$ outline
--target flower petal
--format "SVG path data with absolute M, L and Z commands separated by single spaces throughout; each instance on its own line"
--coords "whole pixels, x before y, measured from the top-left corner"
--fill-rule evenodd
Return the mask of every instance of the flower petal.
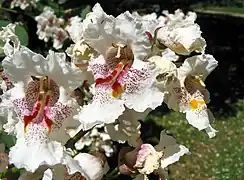
M 113 122 L 122 114 L 125 109 L 124 105 L 122 100 L 114 98 L 114 97 L 109 94 L 109 90 L 103 87 L 101 87 L 97 86 L 95 89 L 95 93 L 91 104 L 89 104 L 86 106 L 84 106 L 79 115 L 79 118 L 82 124 L 82 129 L 87 130 L 93 127 L 94 125 L 103 123 L 108 124 Z
M 12 163 L 18 168 L 24 168 L 28 171 L 33 172 L 41 165 L 49 165 L 51 166 L 60 163 L 63 157 L 63 149 L 62 145 L 58 142 L 54 141 L 50 141 L 50 140 L 47 135 L 48 131 L 43 125 L 37 124 L 31 123 L 33 124 L 29 124 L 27 132 L 24 136 L 23 133 L 24 126 L 22 122 L 22 128 L 19 129 L 19 134 L 17 137 L 17 141 L 15 145 L 10 150 L 9 156 L 10 160 L 10 163 Z
M 152 63 L 143 62 L 138 60 L 134 62 L 132 67 L 124 77 L 125 86 L 124 91 L 124 93 L 122 93 L 122 98 L 125 102 L 125 105 L 129 108 L 139 112 L 143 112 L 147 109 L 149 108 L 154 109 L 162 104 L 164 97 L 164 93 L 163 93 L 157 88 L 156 83 L 156 78 L 158 74 L 158 69 L 154 67 L 156 66 Z
M 189 154 L 189 149 L 182 145 L 175 145 L 165 149 L 164 152 L 164 157 L 161 161 L 161 168 L 166 168 L 167 166 L 176 162 L 179 161 L 180 157 L 186 154 Z
M 188 58 L 187 58 L 179 69 L 179 76 L 185 77 L 189 75 L 195 76 L 199 76 L 200 74 L 202 77 L 203 82 L 209 74 L 217 67 L 218 63 L 214 58 L 212 55 L 205 54 L 203 55 L 199 55 Z
M 112 140 L 116 141 L 121 142 L 127 141 L 130 146 L 136 147 L 138 143 L 138 141 L 140 137 L 140 129 L 141 125 L 139 121 L 146 117 L 146 115 L 151 111 L 149 110 L 148 110 L 142 113 L 141 112 L 139 113 L 133 110 L 129 109 L 126 108 L 126 109 L 123 113 L 117 120 L 118 124 L 110 124 L 106 125 L 106 130 Z
M 85 173 L 87 175 L 87 179 L 90 180 L 100 180 L 104 177 L 102 176 L 107 173 L 109 169 L 109 167 L 105 165 L 105 167 L 102 163 L 101 159 L 98 159 L 100 158 L 94 156 L 87 153 L 80 153 L 73 158 L 76 160 L 77 160 L 80 167 Z

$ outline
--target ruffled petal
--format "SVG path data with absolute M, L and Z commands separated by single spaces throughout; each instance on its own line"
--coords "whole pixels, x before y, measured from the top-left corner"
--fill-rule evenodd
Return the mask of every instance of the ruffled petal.
M 3 66 L 6 70 L 7 75 L 15 82 L 23 82 L 27 85 L 30 80 L 31 76 L 47 76 L 58 84 L 58 86 L 62 86 L 70 92 L 81 85 L 86 78 L 83 72 L 79 68 L 71 67 L 65 60 L 67 56 L 63 53 L 55 53 L 52 51 L 50 51 L 48 56 L 45 59 L 42 55 L 33 53 L 33 52 L 26 48 L 24 48 L 17 52 L 16 52 L 12 58 L 4 59 Z
M 174 14 L 170 14 L 167 12 L 165 13 L 168 19 L 168 20 L 165 26 L 158 30 L 157 34 L 157 38 L 159 42 L 166 46 L 178 54 L 187 55 L 194 51 L 198 52 L 202 52 L 201 53 L 205 51 L 206 44 L 205 40 L 201 37 L 201 31 L 199 25 L 194 22 L 196 18 L 196 13 L 189 13 L 185 16 L 183 12 L 179 10 L 177 10 Z
M 126 109 L 123 113 L 117 120 L 118 124 L 110 124 L 106 125 L 106 130 L 112 140 L 120 142 L 124 142 L 127 141 L 130 146 L 136 147 L 138 143 L 138 141 L 140 137 L 140 129 L 141 125 L 139 121 L 140 120 L 144 119 L 149 112 L 151 110 L 148 110 L 142 113 L 141 112 L 139 113 L 135 111 L 130 109 Z
M 161 131 L 160 137 L 160 141 L 158 145 L 155 146 L 155 149 L 158 151 L 163 151 L 163 157 L 161 160 L 161 164 L 160 164 L 162 169 L 166 168 L 169 165 L 174 163 L 178 161 L 180 157 L 186 154 L 190 154 L 189 149 L 182 145 L 178 145 L 176 142 L 175 138 L 166 134 L 165 131 Z
M 70 19 L 70 24 L 67 28 L 66 26 L 66 29 L 68 32 L 70 36 L 73 41 L 74 42 L 76 43 L 82 39 L 83 35 L 83 25 L 82 20 L 79 16 L 75 16 Z
M 100 158 L 94 156 L 87 153 L 80 153 L 73 158 L 77 161 L 78 161 L 78 163 L 83 172 L 87 175 L 87 179 L 90 180 L 100 180 L 104 177 L 102 176 L 107 173 L 109 169 L 109 167 L 105 165 L 105 167 L 103 164 Z
M 142 27 L 142 23 L 138 21 L 135 21 L 134 17 L 128 12 L 122 14 L 115 18 L 112 16 L 106 14 L 98 3 L 93 7 L 91 14 L 89 12 L 84 22 L 84 40 L 92 47 L 100 53 L 105 57 L 109 48 L 114 44 L 121 44 L 130 46 L 132 49 L 135 58 L 143 60 L 145 59 L 150 51 L 151 45 L 149 39 L 147 38 L 145 30 Z
M 124 92 L 121 97 L 124 101 L 126 106 L 129 108 L 139 112 L 143 112 L 147 109 L 149 108 L 154 109 L 162 104 L 164 97 L 164 93 L 163 93 L 157 88 L 156 83 L 156 78 L 159 72 L 157 68 L 155 67 L 153 63 L 141 62 L 143 61 L 136 60 L 138 61 L 134 61 L 132 68 L 131 68 L 121 81 L 124 81 L 125 85 Z
M 166 168 L 167 166 L 176 162 L 179 161 L 180 157 L 186 154 L 189 154 L 189 149 L 182 145 L 175 145 L 170 147 L 169 147 L 164 150 L 164 157 L 161 161 L 161 168 Z
M 205 130 L 210 138 L 213 138 L 216 134 L 217 131 L 211 127 L 210 123 L 212 116 L 206 106 L 201 108 L 200 108 L 196 110 L 192 110 L 186 111 L 186 118 L 189 124 L 191 124 L 191 125 L 199 130 L 201 130 L 205 129 Z
M 212 55 L 205 54 L 203 55 L 199 55 L 188 58 L 187 58 L 179 69 L 179 76 L 186 77 L 189 75 L 196 76 L 201 76 L 202 80 L 204 81 L 209 74 L 218 66 L 218 63 Z
M 124 104 L 123 106 L 123 101 L 115 98 L 109 94 L 110 90 L 103 87 L 96 86 L 94 96 L 92 102 L 93 103 L 86 105 L 88 106 L 84 106 L 79 115 L 79 118 L 82 124 L 82 128 L 85 130 L 92 128 L 94 125 L 99 124 L 104 124 L 102 123 L 108 124 L 113 122 L 122 114 L 125 109 Z
M 101 6 L 97 2 L 92 9 L 92 12 L 88 13 L 86 17 L 83 22 L 84 28 L 84 34 L 83 34 L 85 42 L 87 43 L 96 50 L 100 53 L 105 56 L 106 54 L 107 49 L 111 46 L 113 42 L 115 42 L 114 37 L 113 39 L 112 33 L 114 33 L 114 24 L 115 18 L 112 16 L 106 14 L 103 10 Z
M 18 168 L 24 168 L 28 171 L 33 172 L 41 165 L 50 165 L 50 166 L 61 163 L 61 161 L 63 157 L 63 148 L 60 142 L 52 141 L 47 137 L 48 130 L 41 124 L 29 124 L 27 132 L 24 136 L 23 131 L 24 127 L 22 122 L 22 128 L 19 129 L 19 133 L 17 137 L 17 141 L 15 145 L 10 150 L 9 156 L 10 160 L 10 163 L 12 163 Z

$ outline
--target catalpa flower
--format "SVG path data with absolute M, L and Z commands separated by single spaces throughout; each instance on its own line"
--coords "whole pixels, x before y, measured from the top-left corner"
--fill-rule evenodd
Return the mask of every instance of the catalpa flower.
M 19 180 L 31 180 L 35 179 L 50 180 L 73 180 L 77 179 L 82 180 L 84 179 L 89 180 L 101 180 L 103 176 L 109 169 L 106 159 L 101 157 L 97 157 L 93 155 L 86 153 L 80 153 L 73 158 L 66 154 L 63 160 L 62 164 L 58 164 L 53 166 L 49 166 L 43 165 L 38 168 L 34 173 L 28 172 L 23 173 L 19 178 Z
M 10 150 L 9 156 L 10 162 L 19 168 L 24 168 L 32 173 L 41 165 L 47 164 L 51 166 L 60 163 L 63 157 L 63 145 L 69 138 L 65 128 L 67 128 L 80 125 L 79 123 L 73 119 L 73 115 L 78 109 L 78 105 L 69 96 L 73 89 L 79 86 L 81 83 L 77 76 L 82 75 L 80 70 L 72 68 L 65 62 L 65 54 L 61 53 L 54 53 L 51 50 L 46 58 L 38 54 L 33 53 L 28 48 L 24 48 L 14 54 L 12 58 L 4 59 L 3 64 L 6 73 L 14 83 L 15 87 L 9 90 L 11 102 L 18 116 L 19 121 L 15 124 L 15 131 L 17 131 L 17 142 Z
M 48 42 L 50 39 L 53 40 L 53 46 L 55 49 L 59 49 L 62 48 L 64 41 L 69 37 L 67 32 L 65 31 L 63 27 L 64 25 L 64 19 L 60 18 L 57 18 L 53 9 L 49 7 L 45 7 L 43 11 L 40 15 L 35 17 L 35 19 L 37 22 L 37 34 L 39 39 Z
M 84 21 L 85 26 L 84 35 L 84 39 L 87 43 L 101 54 L 100 56 L 91 60 L 89 67 L 93 73 L 95 80 L 95 87 L 94 96 L 91 104 L 83 108 L 80 117 L 84 129 L 88 129 L 97 124 L 106 123 L 108 124 L 114 122 L 122 113 L 125 109 L 124 105 L 130 109 L 134 109 L 135 111 L 142 112 L 149 108 L 154 109 L 162 103 L 163 99 L 163 93 L 160 92 L 155 85 L 155 79 L 158 72 L 155 63 L 143 62 L 147 56 L 147 45 L 148 41 L 145 34 L 142 36 L 142 29 L 136 29 L 141 26 L 134 21 L 133 22 L 133 17 L 127 12 L 115 18 L 111 16 L 106 15 L 97 3 L 91 12 Z M 95 116 L 90 116 L 91 112 Z M 125 23 L 127 28 L 124 28 Z
M 173 51 L 179 54 L 186 55 L 187 55 L 194 51 L 202 53 L 205 49 L 206 45 L 205 39 L 201 37 L 201 31 L 199 25 L 195 23 L 196 18 L 196 14 L 194 12 L 190 12 L 186 15 L 181 11 L 176 9 L 175 14 L 173 14 L 165 13 L 168 19 L 166 25 L 159 29 L 157 33 L 157 40 L 162 44 L 169 48 Z
M 164 172 L 165 168 L 174 163 L 178 161 L 179 161 L 180 157 L 186 154 L 189 154 L 189 151 L 185 146 L 177 144 L 175 139 L 172 137 L 168 135 L 163 131 L 162 131 L 160 135 L 160 142 L 155 146 L 150 145 L 152 144 L 142 144 L 133 150 L 128 152 L 123 152 L 124 156 L 122 164 L 120 166 L 120 170 L 126 170 L 127 168 L 127 171 L 121 173 L 127 173 L 128 171 L 136 173 L 137 172 L 138 172 L 145 176 L 137 175 L 139 180 L 140 178 L 138 177 L 148 177 L 146 176 L 152 173 L 158 174 L 162 179 L 164 175 L 165 174 L 161 174 Z
M 75 44 L 71 44 L 71 46 L 67 48 L 66 52 L 69 57 L 70 55 L 72 63 L 74 64 L 78 67 L 83 70 L 86 70 L 88 66 L 89 60 L 95 57 L 96 53 L 92 48 L 87 45 L 83 38 L 83 26 L 82 19 L 77 16 L 70 18 L 70 25 L 66 27 L 66 29 L 68 32 L 71 38 Z
M 139 121 L 139 120 L 143 120 L 149 112 L 149 110 L 146 111 L 142 113 L 143 112 L 137 112 L 133 110 L 130 109 L 126 109 L 122 115 L 117 119 L 115 123 L 106 125 L 106 130 L 111 138 L 112 140 L 117 141 L 121 143 L 123 143 L 127 141 L 130 146 L 136 147 L 140 141 L 140 136 L 141 132 L 140 131 L 141 125 Z
M 177 69 L 176 77 L 174 77 L 174 83 L 170 83 L 165 89 L 170 93 L 166 96 L 165 101 L 169 108 L 185 113 L 186 113 L 186 118 L 190 124 L 197 128 L 197 129 L 201 130 L 205 129 L 209 136 L 214 138 L 216 130 L 211 127 L 210 122 L 213 118 L 212 114 L 208 108 L 206 104 L 210 101 L 209 98 L 209 93 L 205 87 L 204 81 L 209 74 L 216 68 L 218 64 L 216 60 L 210 55 L 199 55 L 187 58 L 180 68 Z
M 156 82 L 157 70 L 154 63 L 143 62 L 139 60 L 135 60 L 132 65 L 130 61 L 124 62 L 120 62 L 115 66 L 114 61 L 110 62 L 108 61 L 106 62 L 102 55 L 97 58 L 92 60 L 90 64 L 90 67 L 94 75 L 96 83 L 95 84 L 95 89 L 94 96 L 92 102 L 83 108 L 80 114 L 80 119 L 83 125 L 83 129 L 88 129 L 97 124 L 105 123 L 108 124 L 113 122 L 122 114 L 125 109 L 124 104 L 128 109 L 133 109 L 138 112 L 143 112 L 149 108 L 154 109 L 161 104 L 163 100 L 164 94 L 159 91 L 156 86 Z M 125 52 L 130 50 L 126 47 L 122 47 L 121 54 L 121 58 L 125 60 L 126 56 L 123 58 Z M 94 114 L 93 117 L 89 115 Z M 114 47 L 115 49 L 118 47 Z
M 2 30 L 0 32 L 0 46 L 1 44 L 0 50 L 0 54 L 2 50 L 6 56 L 10 56 L 16 51 L 20 48 L 20 42 L 18 37 L 15 33 L 16 24 L 9 23 L 6 27 L 2 27 Z
M 12 10 L 14 7 L 19 7 L 23 10 L 24 10 L 28 7 L 31 6 L 36 7 L 36 3 L 40 0 L 12 0 L 11 2 L 11 6 L 10 6 Z
M 146 30 L 142 28 L 143 24 L 140 22 L 135 20 L 135 19 L 128 11 L 116 17 L 111 16 L 106 14 L 98 3 L 93 7 L 92 12 L 87 14 L 86 18 L 83 22 L 84 30 L 83 36 L 86 43 L 96 50 L 105 57 L 109 56 L 109 52 L 107 52 L 112 46 L 113 44 L 117 46 L 120 45 L 125 45 L 129 46 L 132 51 L 134 55 L 135 59 L 145 60 L 148 55 L 150 51 L 150 42 L 146 34 Z

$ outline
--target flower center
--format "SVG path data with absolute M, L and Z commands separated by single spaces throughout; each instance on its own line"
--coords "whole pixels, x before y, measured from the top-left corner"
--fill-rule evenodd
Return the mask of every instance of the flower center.
M 83 68 L 87 68 L 88 64 L 88 61 L 94 56 L 93 53 L 92 49 L 87 45 L 82 42 L 84 41 L 79 41 L 81 42 L 76 43 L 73 49 L 73 52 L 72 52 L 75 57 L 73 58 L 73 62 L 77 67 L 82 69 Z
M 112 44 L 112 46 L 107 50 L 105 58 L 106 62 L 110 68 L 108 69 L 114 69 L 119 63 L 132 65 L 134 58 L 134 56 L 131 48 L 127 45 L 121 44 L 122 43 L 118 43 L 116 44 Z
M 111 71 L 107 77 L 103 78 L 97 78 L 96 81 L 96 85 L 110 85 L 112 89 L 112 93 L 111 93 L 113 97 L 119 98 L 123 92 L 124 88 L 120 80 L 123 75 L 126 74 L 132 65 L 134 57 L 131 49 L 129 46 L 121 44 L 112 44 L 112 46 L 107 50 L 105 59 L 108 66 Z
M 205 103 L 205 101 L 201 99 L 193 99 L 191 100 L 190 101 L 190 105 L 193 110 L 197 110 L 198 109 L 200 105 L 204 105 Z
M 120 97 L 123 92 L 124 87 L 123 86 L 119 80 L 120 80 L 120 76 L 121 77 L 128 71 L 130 67 L 129 64 L 123 64 L 121 61 L 117 66 L 107 77 L 103 78 L 97 78 L 96 81 L 96 85 L 111 85 L 112 91 L 112 96 L 118 98 Z
M 197 90 L 200 90 L 201 91 L 205 89 L 205 85 L 202 79 L 202 78 L 201 74 L 200 76 L 193 76 L 189 75 L 191 76 L 187 76 L 184 82 L 184 84 L 187 90 L 190 94 L 194 94 Z
M 57 84 L 49 78 L 47 77 L 33 77 L 33 81 L 30 82 L 27 87 L 26 97 L 25 98 L 29 107 L 30 110 L 31 108 L 31 112 L 24 116 L 24 130 L 26 134 L 26 129 L 29 123 L 33 122 L 34 123 L 40 123 L 44 121 L 49 131 L 51 130 L 51 126 L 55 123 L 55 121 L 49 118 L 48 115 L 50 110 L 49 107 L 54 105 L 57 101 L 59 97 L 59 92 Z

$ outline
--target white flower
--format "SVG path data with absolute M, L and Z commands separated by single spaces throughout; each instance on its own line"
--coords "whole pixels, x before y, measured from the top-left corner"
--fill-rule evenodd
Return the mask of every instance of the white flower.
M 62 26 L 64 26 L 64 20 L 61 18 L 57 18 L 52 8 L 48 7 L 45 7 L 43 11 L 40 15 L 35 17 L 35 19 L 37 22 L 37 32 L 38 38 L 47 42 L 51 39 L 53 42 L 53 46 L 55 49 L 59 49 L 62 48 L 64 41 L 69 37 L 68 34 Z
M 168 21 L 165 26 L 164 26 L 158 30 L 157 34 L 157 38 L 159 42 L 166 46 L 178 54 L 187 55 L 194 51 L 199 52 L 204 52 L 206 46 L 206 42 L 205 41 L 201 36 L 201 31 L 199 25 L 198 25 L 194 22 L 196 18 L 196 14 L 192 12 L 189 13 L 185 16 L 180 10 L 176 10 L 175 14 L 170 14 L 166 13 L 167 18 L 168 16 Z
M 140 129 L 141 125 L 139 121 L 139 120 L 143 120 L 145 117 L 149 112 L 150 111 L 140 112 L 140 113 L 133 110 L 127 109 L 126 109 L 122 115 L 117 119 L 116 123 L 106 125 L 106 130 L 111 138 L 112 140 L 124 143 L 126 140 L 130 146 L 136 147 L 138 144 L 140 140 L 140 133 L 141 135 Z
M 107 157 L 111 157 L 114 153 L 116 150 L 112 140 L 108 133 L 104 131 L 104 127 L 101 125 L 94 127 L 91 131 L 87 132 L 82 138 L 75 143 L 75 147 L 77 150 L 81 150 L 88 147 L 93 151 L 96 151 L 103 150 L 105 154 Z M 73 129 L 68 130 L 69 135 L 72 137 L 78 132 L 79 132 L 80 129 L 79 128 L 75 130 Z
M 209 102 L 209 93 L 205 87 L 204 81 L 209 74 L 216 68 L 218 64 L 216 60 L 210 55 L 200 55 L 194 56 L 186 59 L 182 66 L 178 70 L 178 76 L 177 74 L 178 82 L 174 83 L 167 87 L 169 93 L 165 101 L 167 103 L 168 107 L 181 112 L 186 113 L 186 118 L 190 124 L 197 128 L 197 129 L 201 130 L 205 129 L 208 134 L 210 138 L 215 136 L 216 131 L 211 127 L 210 122 L 213 118 L 212 114 L 205 104 Z
M 166 87 L 170 86 L 170 84 L 175 83 L 177 75 L 178 74 L 176 65 L 172 62 L 171 63 L 172 58 L 166 55 L 167 56 L 153 56 L 148 59 L 149 62 L 154 62 L 159 69 L 160 67 L 160 72 L 158 76 L 156 77 L 157 81 L 157 86 L 162 92 L 166 92 Z
M 14 109 L 18 115 L 19 121 L 15 126 L 17 133 L 17 141 L 15 146 L 11 148 L 9 155 L 10 161 L 12 163 L 19 168 L 24 168 L 29 171 L 34 172 L 41 164 L 54 165 L 60 163 L 63 157 L 63 145 L 69 138 L 68 134 L 65 132 L 65 128 L 78 123 L 73 120 L 72 115 L 78 110 L 78 106 L 69 96 L 70 92 L 80 85 L 80 81 L 75 79 L 80 75 L 80 70 L 71 68 L 65 61 L 65 55 L 52 52 L 45 58 L 38 54 L 32 52 L 26 48 L 23 48 L 22 50 L 15 53 L 12 58 L 5 59 L 3 62 L 3 66 L 5 69 L 7 74 L 15 83 L 15 87 L 9 90 L 10 96 Z
M 146 177 L 146 175 L 153 173 L 158 174 L 162 179 L 165 174 L 164 172 L 166 167 L 176 162 L 180 159 L 180 157 L 186 154 L 189 154 L 189 151 L 185 146 L 177 144 L 175 139 L 172 137 L 168 135 L 163 131 L 162 131 L 160 135 L 160 142 L 155 146 L 154 147 L 150 144 L 142 144 L 138 147 L 132 151 L 128 152 L 125 156 L 125 165 L 133 171 L 136 172 L 136 170 L 144 176 L 138 175 L 137 179 L 142 179 Z
M 80 153 L 74 157 L 74 161 L 75 159 L 78 163 L 80 167 L 78 172 L 82 172 L 84 173 L 87 180 L 100 180 L 104 177 L 102 176 L 107 173 L 109 169 L 109 167 L 106 161 L 104 162 L 101 158 L 93 156 L 93 155 L 86 153 Z
M 2 30 L 0 32 L 0 42 L 4 43 L 4 46 L 0 48 L 3 48 L 4 53 L 6 56 L 10 56 L 16 51 L 20 48 L 20 42 L 18 37 L 15 33 L 16 24 L 9 23 L 6 27 L 2 27 Z
M 161 104 L 163 100 L 164 94 L 160 92 L 156 86 L 156 77 L 158 73 L 158 69 L 156 68 L 154 63 L 144 62 L 139 60 L 135 60 L 131 66 L 127 61 L 124 65 L 122 61 L 117 64 L 113 61 L 105 61 L 102 55 L 97 58 L 92 60 L 90 64 L 91 71 L 92 71 L 95 78 L 96 83 L 94 95 L 92 102 L 83 108 L 80 114 L 80 120 L 83 124 L 82 128 L 87 129 L 92 127 L 97 124 L 107 123 L 106 124 L 112 123 L 122 114 L 125 109 L 124 104 L 128 109 L 133 109 L 138 112 L 143 112 L 149 108 L 154 109 Z M 121 50 L 122 53 L 126 52 L 129 48 L 125 47 Z M 124 61 L 128 60 L 121 57 Z M 117 61 L 121 59 L 118 57 Z M 93 116 L 89 115 L 93 114 Z
M 73 41 L 73 42 L 77 42 L 81 40 L 83 37 L 83 27 L 82 18 L 79 17 L 79 16 L 75 16 L 69 19 L 69 24 L 70 25 L 66 26 L 65 30 L 67 30 L 70 36 Z
M 11 1 L 11 6 L 10 6 L 12 10 L 14 7 L 19 7 L 23 10 L 24 10 L 28 7 L 31 6 L 36 7 L 36 3 L 40 1 L 38 0 L 15 0 Z
M 105 57 L 109 56 L 107 52 L 112 45 L 117 45 L 121 44 L 129 46 L 133 50 L 134 58 L 137 59 L 144 60 L 148 55 L 150 51 L 150 41 L 146 35 L 146 31 L 142 27 L 142 23 L 135 20 L 133 16 L 128 12 L 126 12 L 116 17 L 116 18 L 112 16 L 105 13 L 99 4 L 97 4 L 93 7 L 93 11 L 87 14 L 86 18 L 83 22 L 84 30 L 83 34 L 85 42 L 89 44 L 93 48 L 103 55 Z
M 168 135 L 163 131 L 162 131 L 160 135 L 160 142 L 154 147 L 156 150 L 157 151 L 162 151 L 163 153 L 163 158 L 161 159 L 160 166 L 163 170 L 164 169 L 168 166 L 178 161 L 179 161 L 180 157 L 186 154 L 190 154 L 189 149 L 182 145 L 177 144 L 175 139 L 172 137 Z
M 153 63 L 144 62 L 149 54 L 150 48 L 150 42 L 147 37 L 145 31 L 142 27 L 142 23 L 135 21 L 133 16 L 128 11 L 115 18 L 105 13 L 99 4 L 96 4 L 93 8 L 93 12 L 89 13 L 83 22 L 84 32 L 83 34 L 85 42 L 101 54 L 100 56 L 91 60 L 89 64 L 89 68 L 92 72 L 96 81 L 95 86 L 94 96 L 91 104 L 83 108 L 80 117 L 84 129 L 88 129 L 97 124 L 108 124 L 113 122 L 122 114 L 125 109 L 124 105 L 129 108 L 139 112 L 143 112 L 148 108 L 154 109 L 161 104 L 164 95 L 156 88 L 155 81 L 158 72 Z M 94 116 L 90 116 L 91 112 Z
M 71 46 L 67 48 L 66 52 L 69 57 L 70 55 L 72 63 L 81 69 L 82 70 L 87 70 L 88 64 L 91 59 L 95 57 L 96 53 L 93 49 L 86 44 L 83 38 L 83 25 L 82 20 L 80 17 L 76 16 L 71 18 L 70 19 L 70 25 L 67 26 L 66 29 L 68 32 L 71 38 L 75 44 L 71 44 Z

